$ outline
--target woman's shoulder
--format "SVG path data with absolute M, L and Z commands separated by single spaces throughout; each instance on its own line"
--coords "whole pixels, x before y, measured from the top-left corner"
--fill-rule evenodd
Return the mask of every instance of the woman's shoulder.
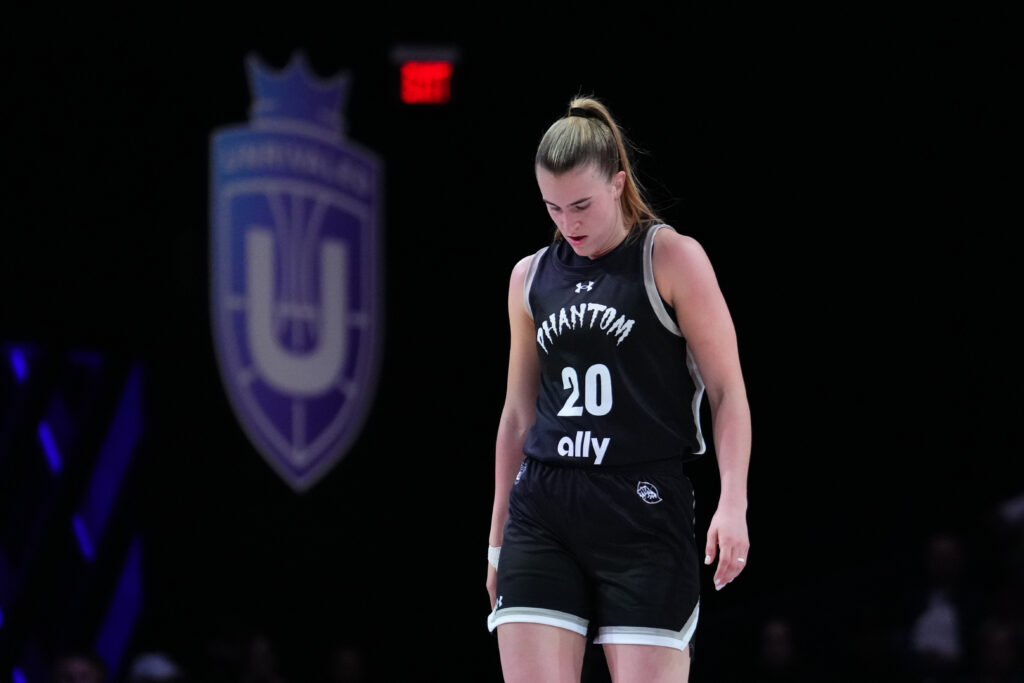
M 535 252 L 521 257 L 517 260 L 512 269 L 511 274 L 511 280 L 513 285 L 517 284 L 521 285 L 526 279 L 531 270 L 535 267 L 536 260 L 544 253 L 546 247 L 542 247 Z
M 517 277 L 522 278 L 527 273 L 532 262 L 535 257 L 535 254 L 530 254 L 523 256 L 517 260 L 512 269 L 512 277 L 515 278 Z
M 659 261 L 670 261 L 674 263 L 680 262 L 684 263 L 696 260 L 702 261 L 707 259 L 707 255 L 703 246 L 695 237 L 679 231 L 669 224 L 660 224 L 651 227 L 660 227 L 654 235 L 654 257 L 656 265 Z

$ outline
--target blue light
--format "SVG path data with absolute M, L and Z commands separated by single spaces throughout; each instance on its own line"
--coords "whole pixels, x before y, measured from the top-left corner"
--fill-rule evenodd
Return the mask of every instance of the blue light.
M 3 617 L 2 610 L 0 610 L 0 627 L 4 626 L 3 625 Z
M 96 642 L 96 649 L 106 663 L 110 672 L 118 671 L 126 648 L 131 638 L 143 599 L 142 544 L 141 538 L 136 536 L 132 542 L 122 567 L 121 573 L 110 601 L 105 618 Z
M 20 669 L 15 668 L 12 672 L 12 683 L 27 683 L 27 679 L 24 674 Z
M 38 426 L 38 436 L 41 443 L 50 468 L 54 474 L 58 474 L 62 468 L 62 461 L 57 446 L 56 441 L 49 425 L 46 421 L 41 421 Z
M 23 351 L 17 347 L 11 347 L 9 354 L 10 363 L 14 373 L 19 383 L 23 383 L 27 379 L 28 373 L 28 365 Z
M 129 375 L 112 423 L 102 447 L 87 490 L 75 519 L 76 529 L 80 539 L 89 539 L 97 543 L 103 538 L 110 514 L 142 433 L 142 384 L 141 369 L 136 365 Z
M 95 556 L 95 551 L 85 524 L 81 516 L 77 514 L 73 516 L 73 527 L 83 556 L 88 562 L 92 562 Z

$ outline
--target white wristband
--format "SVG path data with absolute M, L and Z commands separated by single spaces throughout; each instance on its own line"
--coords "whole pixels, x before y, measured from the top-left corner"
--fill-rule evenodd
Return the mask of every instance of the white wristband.
M 488 545 L 488 549 L 487 556 L 488 562 L 497 570 L 499 558 L 501 546 L 494 546 Z

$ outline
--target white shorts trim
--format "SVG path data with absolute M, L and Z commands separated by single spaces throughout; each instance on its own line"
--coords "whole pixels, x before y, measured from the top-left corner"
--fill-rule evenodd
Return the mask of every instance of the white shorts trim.
M 698 604 L 681 630 L 677 632 L 664 629 L 633 627 L 601 627 L 594 641 L 595 644 L 616 644 L 649 645 L 669 647 L 685 651 L 694 634 L 698 620 L 699 608 Z
M 512 607 L 495 610 L 489 615 L 487 621 L 488 630 L 493 632 L 498 625 L 508 623 L 534 623 L 548 625 L 566 629 L 577 633 L 586 637 L 589 622 L 573 615 L 553 610 L 523 607 Z

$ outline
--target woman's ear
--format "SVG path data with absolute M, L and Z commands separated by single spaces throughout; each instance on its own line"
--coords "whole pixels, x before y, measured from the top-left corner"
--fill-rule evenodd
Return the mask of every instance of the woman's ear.
M 621 195 L 624 187 L 626 175 L 625 172 L 620 170 L 612 176 L 612 182 L 615 192 L 614 196 L 617 200 Z

